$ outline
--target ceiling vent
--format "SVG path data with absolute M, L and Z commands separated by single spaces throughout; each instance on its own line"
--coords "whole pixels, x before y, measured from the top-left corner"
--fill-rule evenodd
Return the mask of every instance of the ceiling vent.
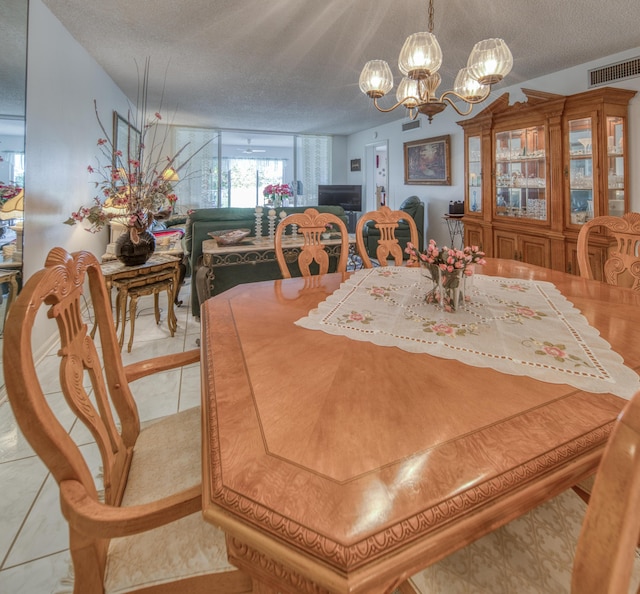
M 405 132 L 411 130 L 416 129 L 421 127 L 421 121 L 420 119 L 416 119 L 416 120 L 402 124 L 402 131 Z
M 589 79 L 589 88 L 640 76 L 640 57 L 636 57 L 628 60 L 612 64 L 588 71 Z

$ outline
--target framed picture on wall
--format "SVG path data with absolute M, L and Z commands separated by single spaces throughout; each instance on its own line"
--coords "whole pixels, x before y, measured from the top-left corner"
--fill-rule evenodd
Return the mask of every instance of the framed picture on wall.
M 404 158 L 405 184 L 442 185 L 451 185 L 450 162 L 450 135 L 437 137 L 404 143 Z
M 350 162 L 350 170 L 353 172 L 357 172 L 361 171 L 361 159 L 352 159 Z

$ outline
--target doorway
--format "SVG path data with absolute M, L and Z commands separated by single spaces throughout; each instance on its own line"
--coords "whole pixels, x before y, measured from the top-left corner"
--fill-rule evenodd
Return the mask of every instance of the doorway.
M 365 197 L 363 210 L 377 210 L 380 206 L 384 204 L 388 205 L 388 139 L 370 144 L 365 146 Z

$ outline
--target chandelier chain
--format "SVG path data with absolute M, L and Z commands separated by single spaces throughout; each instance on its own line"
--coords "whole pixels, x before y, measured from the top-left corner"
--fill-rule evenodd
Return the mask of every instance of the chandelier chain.
M 429 33 L 433 33 L 434 23 L 434 15 L 433 0 L 429 0 L 428 17 L 428 31 Z

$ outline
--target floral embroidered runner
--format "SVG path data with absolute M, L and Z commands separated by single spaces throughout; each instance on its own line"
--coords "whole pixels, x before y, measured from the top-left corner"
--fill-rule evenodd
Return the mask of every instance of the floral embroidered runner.
M 528 376 L 551 383 L 563 383 L 594 393 L 612 393 L 628 399 L 640 388 L 639 376 L 624 364 L 622 359 L 576 309 L 551 283 L 480 275 L 474 275 L 468 301 L 454 313 L 447 313 L 423 300 L 431 285 L 421 268 L 385 267 L 358 271 L 327 299 L 305 317 L 297 321 L 297 325 L 384 346 L 395 346 L 409 352 L 425 353 L 444 358 L 459 360 L 469 365 L 491 368 L 504 373 Z

